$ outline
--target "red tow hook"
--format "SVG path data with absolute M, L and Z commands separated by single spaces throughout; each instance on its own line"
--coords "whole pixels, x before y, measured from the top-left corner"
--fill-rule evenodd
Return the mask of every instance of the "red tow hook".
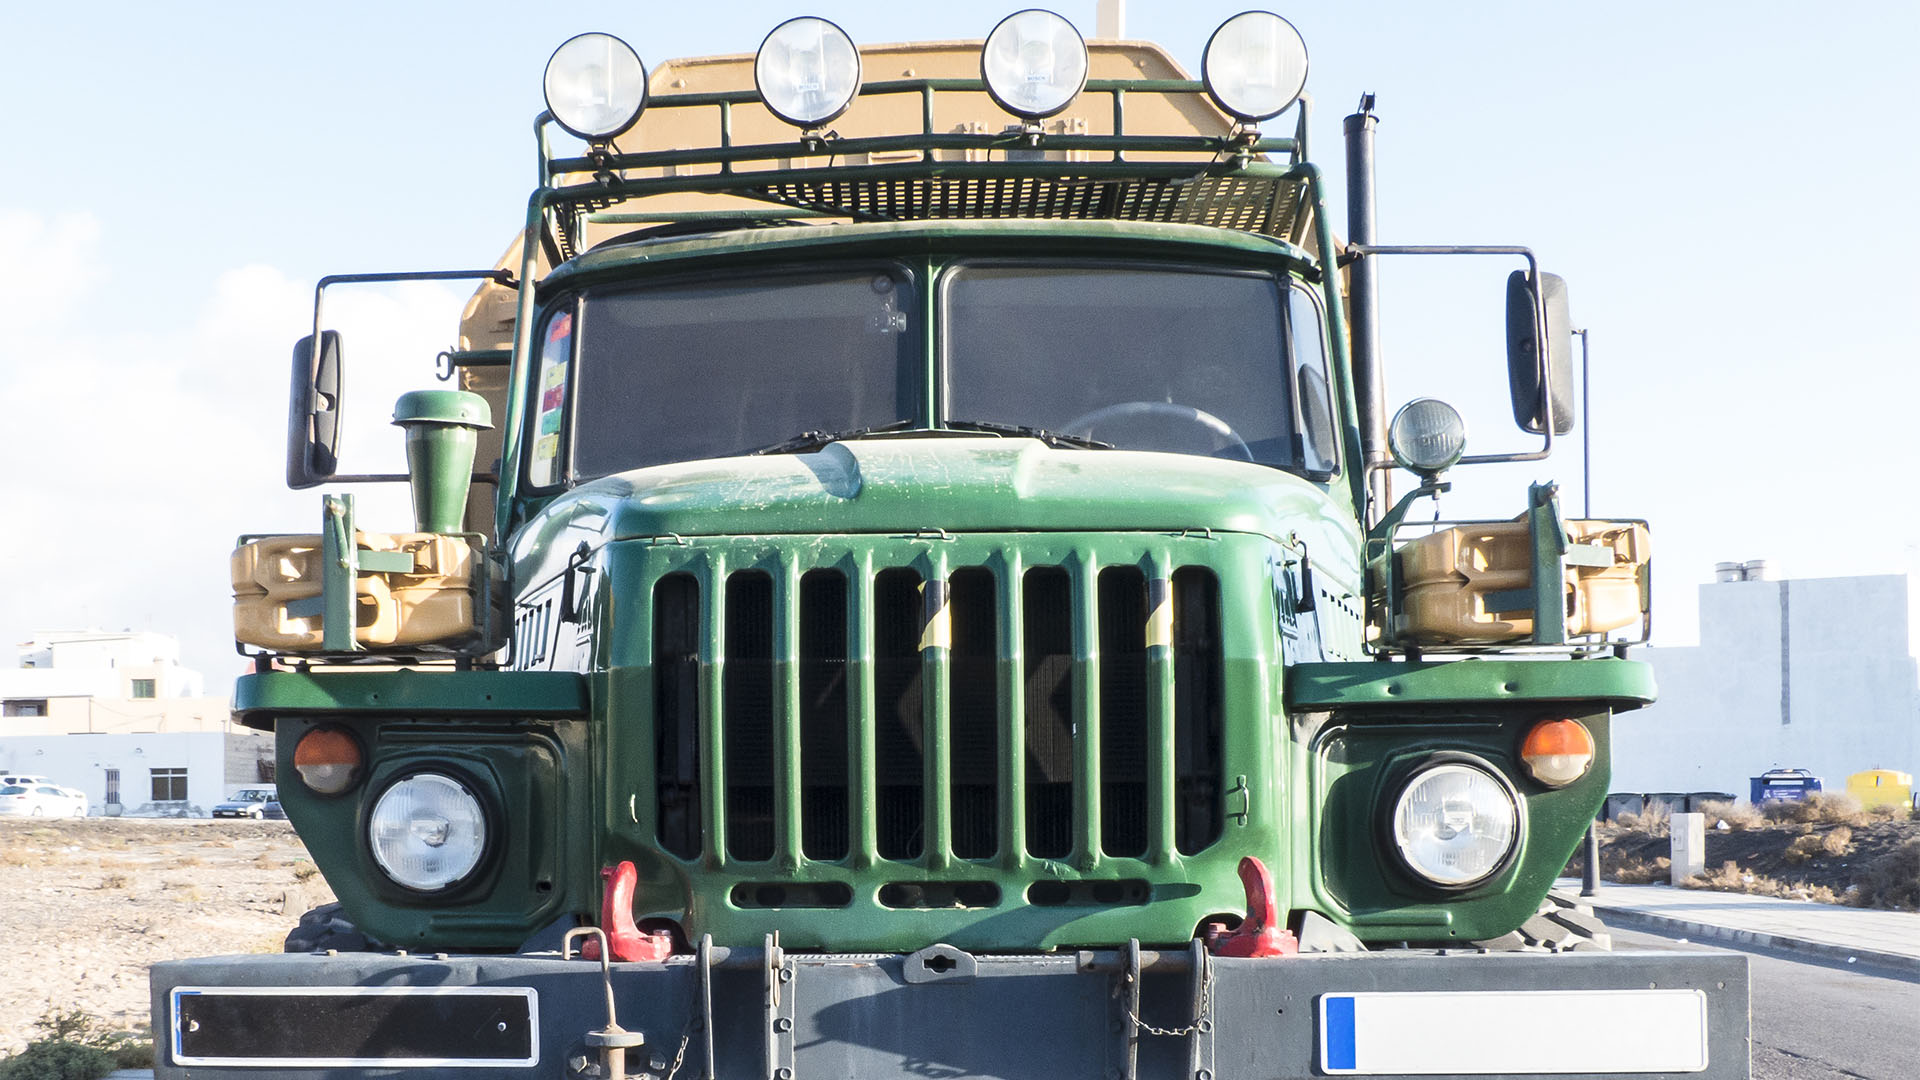
M 1271 873 L 1260 859 L 1247 855 L 1237 866 L 1245 890 L 1247 914 L 1239 928 L 1231 932 L 1219 929 L 1208 932 L 1206 939 L 1209 950 L 1216 955 L 1232 957 L 1275 957 L 1298 954 L 1298 941 L 1289 930 L 1272 922 L 1274 912 L 1278 909 L 1276 890 Z
M 624 962 L 662 962 L 673 954 L 673 936 L 670 930 L 642 931 L 633 921 L 632 906 L 637 880 L 637 869 L 631 861 L 623 861 L 600 871 L 605 883 L 600 923 L 607 937 L 612 960 Z M 582 946 L 581 955 L 588 959 L 599 959 L 599 946 L 597 940 L 589 939 Z

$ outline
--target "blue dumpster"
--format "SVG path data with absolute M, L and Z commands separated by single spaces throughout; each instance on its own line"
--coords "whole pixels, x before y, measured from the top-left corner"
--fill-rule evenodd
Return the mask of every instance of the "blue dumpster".
M 1770 802 L 1803 800 L 1808 794 L 1822 791 L 1822 781 L 1804 769 L 1774 769 L 1750 780 L 1750 801 L 1757 806 Z

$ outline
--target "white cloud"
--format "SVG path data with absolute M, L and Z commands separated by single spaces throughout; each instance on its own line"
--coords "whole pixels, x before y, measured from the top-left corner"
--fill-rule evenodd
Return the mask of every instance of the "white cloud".
M 90 214 L 64 214 L 49 218 L 26 211 L 0 208 L 0 356 L 12 354 L 12 342 L 66 316 L 77 301 L 105 276 L 97 258 L 101 229 L 99 221 Z
M 180 637 L 184 656 L 220 693 L 241 664 L 231 644 L 227 556 L 241 533 L 310 531 L 318 528 L 318 494 L 286 490 L 283 475 L 288 360 L 292 344 L 310 325 L 312 288 L 267 265 L 242 266 L 199 286 L 178 282 L 180 323 L 115 330 L 99 309 L 109 304 L 99 227 L 93 220 L 0 211 L 0 303 L 43 316 L 24 320 L 14 311 L 0 340 L 0 397 L 11 419 L 0 430 L 0 503 L 17 513 L 0 534 L 0 632 L 17 641 L 36 629 L 81 626 L 151 630 Z M 452 341 L 462 295 L 442 286 L 330 291 L 327 321 L 348 340 L 349 394 L 344 470 L 403 471 L 400 434 L 387 423 L 393 398 L 403 389 L 432 386 L 432 356 Z M 404 484 L 358 489 L 362 523 L 377 530 L 410 528 Z M 9 296 L 9 273 L 22 292 Z

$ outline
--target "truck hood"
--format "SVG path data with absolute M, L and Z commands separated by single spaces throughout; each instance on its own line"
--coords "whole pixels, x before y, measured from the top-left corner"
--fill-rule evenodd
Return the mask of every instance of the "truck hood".
M 1245 462 L 1163 453 L 1052 448 L 1034 439 L 922 436 L 846 440 L 811 453 L 706 460 L 635 470 L 584 484 L 549 504 L 529 533 L 554 538 L 557 531 L 598 533 L 602 542 L 654 536 L 949 531 L 1171 531 L 1208 529 L 1282 535 L 1317 521 L 1350 523 L 1350 515 L 1338 510 L 1327 489 L 1282 471 Z

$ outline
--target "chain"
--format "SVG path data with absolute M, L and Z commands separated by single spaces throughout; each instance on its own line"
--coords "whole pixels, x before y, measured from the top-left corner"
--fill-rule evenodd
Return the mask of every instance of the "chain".
M 683 1064 L 685 1053 L 697 1023 L 697 1018 L 690 1016 L 686 1027 L 683 1031 L 678 1048 L 671 1064 L 664 1075 L 663 1080 L 672 1080 Z
M 1129 1008 L 1126 1014 L 1136 1029 L 1152 1035 L 1166 1037 L 1187 1037 L 1199 1031 L 1210 1015 L 1212 999 L 1211 966 L 1210 955 L 1202 953 L 1201 1000 L 1198 1012 L 1192 1022 L 1178 1028 L 1168 1029 L 1157 1027 L 1143 1020 Z

